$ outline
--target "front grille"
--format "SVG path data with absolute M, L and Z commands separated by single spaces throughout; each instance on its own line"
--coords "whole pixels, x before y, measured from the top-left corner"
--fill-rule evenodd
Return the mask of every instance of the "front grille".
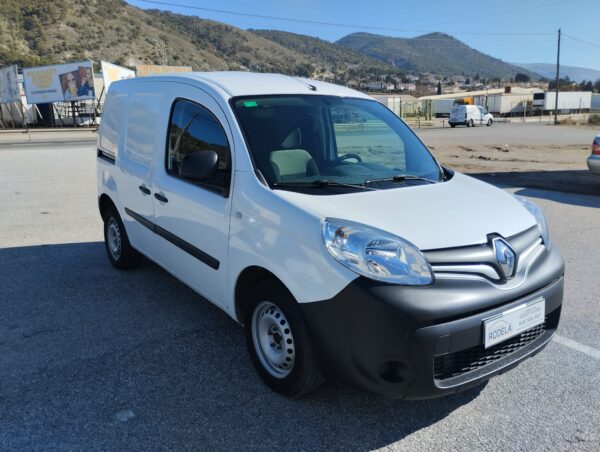
M 484 348 L 483 344 L 460 351 L 439 356 L 434 357 L 434 378 L 437 380 L 444 380 L 450 378 L 459 376 L 474 371 L 505 357 L 521 349 L 542 335 L 545 331 L 547 327 L 547 317 L 546 322 L 533 328 L 529 329 L 514 337 L 487 349 Z

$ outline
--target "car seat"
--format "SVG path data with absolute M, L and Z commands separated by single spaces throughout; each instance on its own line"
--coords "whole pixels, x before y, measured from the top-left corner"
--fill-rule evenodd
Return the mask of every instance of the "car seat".
M 286 181 L 299 180 L 319 174 L 319 170 L 314 160 L 308 151 L 301 148 L 302 142 L 301 132 L 299 128 L 295 128 L 281 143 L 281 149 L 275 150 L 270 153 L 270 164 L 277 182 Z

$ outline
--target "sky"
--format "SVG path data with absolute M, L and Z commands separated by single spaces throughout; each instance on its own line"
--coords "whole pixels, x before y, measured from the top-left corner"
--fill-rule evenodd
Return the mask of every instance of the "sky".
M 281 0 L 255 0 L 251 2 L 240 0 L 201 1 L 187 0 L 158 0 L 162 5 L 144 0 L 128 0 L 129 4 L 142 8 L 162 9 L 222 22 L 241 28 L 275 29 L 314 36 L 330 41 L 334 41 L 350 33 L 362 31 L 396 37 L 413 37 L 432 32 L 444 32 L 489 55 L 513 63 L 556 63 L 557 29 L 562 28 L 561 64 L 600 70 L 600 0 L 512 0 L 469 2 L 442 0 L 414 1 L 392 0 L 304 0 L 300 2 Z M 316 22 L 325 22 L 329 24 L 304 23 L 268 18 L 252 17 L 213 11 L 198 10 L 176 5 L 181 5 Z

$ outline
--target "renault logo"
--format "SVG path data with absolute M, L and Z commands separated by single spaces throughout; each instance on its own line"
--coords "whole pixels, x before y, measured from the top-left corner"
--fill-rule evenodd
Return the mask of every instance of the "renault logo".
M 516 257 L 515 253 L 511 248 L 506 241 L 501 238 L 494 238 L 493 241 L 493 246 L 495 254 L 496 259 L 503 274 L 503 279 L 509 279 L 513 277 L 515 272 Z

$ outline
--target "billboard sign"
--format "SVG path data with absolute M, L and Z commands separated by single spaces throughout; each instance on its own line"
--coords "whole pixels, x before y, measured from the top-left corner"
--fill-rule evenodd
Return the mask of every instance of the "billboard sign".
M 18 102 L 20 101 L 20 95 L 19 91 L 17 66 L 13 65 L 0 69 L 0 104 Z
M 137 65 L 136 70 L 137 76 L 159 75 L 173 73 L 192 72 L 192 67 L 186 66 L 178 66 L 156 65 Z
M 33 104 L 53 102 L 60 102 L 91 99 L 95 99 L 95 93 L 93 81 L 93 69 L 91 61 L 78 62 L 58 65 L 45 66 L 29 68 L 24 68 L 23 72 L 25 93 L 29 104 Z
M 107 92 L 112 82 L 116 81 L 135 77 L 135 71 L 130 69 L 107 62 L 101 60 L 101 67 L 104 85 L 105 92 Z

